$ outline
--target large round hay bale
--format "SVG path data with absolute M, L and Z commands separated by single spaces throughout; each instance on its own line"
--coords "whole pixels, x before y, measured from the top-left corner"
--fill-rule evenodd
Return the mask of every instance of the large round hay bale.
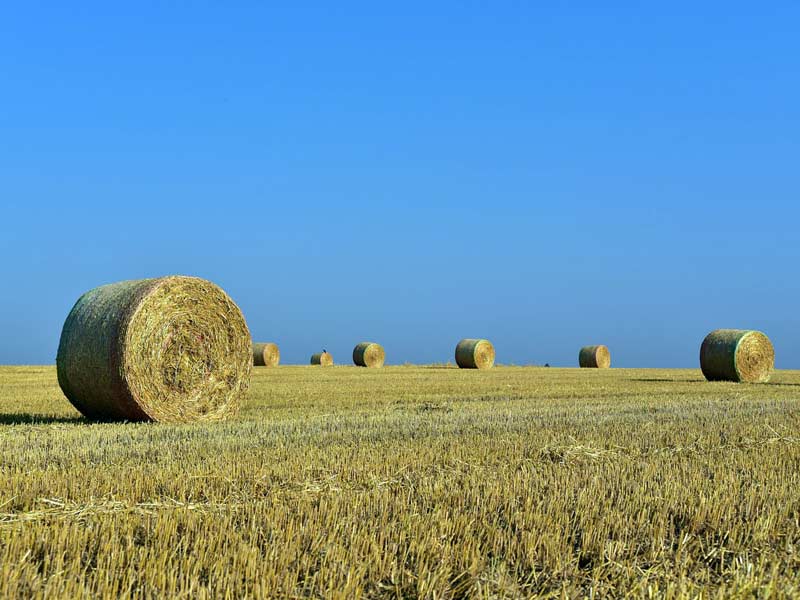
M 719 329 L 708 334 L 701 345 L 700 354 L 701 370 L 708 381 L 752 382 L 756 383 L 768 381 L 774 369 L 774 349 L 768 337 L 760 331 L 730 329 Z
M 253 353 L 253 362 L 254 366 L 265 366 L 272 367 L 278 365 L 280 361 L 280 354 L 279 347 L 274 343 L 253 343 L 252 347 Z
M 495 351 L 493 346 L 488 340 L 482 339 L 463 339 L 456 345 L 455 358 L 457 365 L 461 368 L 468 368 L 487 369 L 493 367 L 495 360 Z
M 353 361 L 356 366 L 375 368 L 379 368 L 383 366 L 385 361 L 385 352 L 383 347 L 377 343 L 369 342 L 361 342 L 354 347 L 353 354 Z
M 332 355 L 326 351 L 314 354 L 311 356 L 310 365 L 327 366 L 332 366 L 334 363 Z
M 609 368 L 611 363 L 610 353 L 606 345 L 594 345 L 592 346 L 586 346 L 582 348 L 579 353 L 579 366 L 582 368 Z
M 57 356 L 57 374 L 61 389 L 72 404 L 89 419 L 176 422 L 221 420 L 236 413 L 241 399 L 249 386 L 252 360 L 250 333 L 240 310 L 224 291 L 209 281 L 192 277 L 171 276 L 159 278 L 125 281 L 95 288 L 82 295 L 69 313 L 62 331 Z

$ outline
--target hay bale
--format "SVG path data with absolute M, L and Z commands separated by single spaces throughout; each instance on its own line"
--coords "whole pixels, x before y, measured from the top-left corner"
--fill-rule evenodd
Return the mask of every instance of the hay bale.
M 270 367 L 277 366 L 280 361 L 280 354 L 279 347 L 274 343 L 253 343 L 252 347 L 253 355 L 253 362 L 254 366 L 266 366 Z
M 334 363 L 332 355 L 326 351 L 314 354 L 311 356 L 310 365 L 327 366 L 332 366 Z
M 160 278 L 125 281 L 95 288 L 82 295 L 69 313 L 62 330 L 57 356 L 57 374 L 60 387 L 71 403 L 88 418 L 98 420 L 182 422 L 222 420 L 236 413 L 241 399 L 249 386 L 252 360 L 250 333 L 240 310 L 224 291 L 209 281 L 192 277 L 170 276 Z
M 495 360 L 495 351 L 492 344 L 488 340 L 482 339 L 463 339 L 456 345 L 455 358 L 457 365 L 461 368 L 468 368 L 487 369 L 493 367 Z
M 768 337 L 760 331 L 728 329 L 719 329 L 708 334 L 701 345 L 700 354 L 701 370 L 708 381 L 726 381 L 759 383 L 768 381 L 774 369 L 774 349 Z
M 385 352 L 383 347 L 377 343 L 369 342 L 361 342 L 354 347 L 353 354 L 353 361 L 356 366 L 375 368 L 379 368 L 383 366 L 385 361 Z
M 592 346 L 586 346 L 582 348 L 579 353 L 579 366 L 582 368 L 609 368 L 611 363 L 610 353 L 606 345 L 594 345 Z

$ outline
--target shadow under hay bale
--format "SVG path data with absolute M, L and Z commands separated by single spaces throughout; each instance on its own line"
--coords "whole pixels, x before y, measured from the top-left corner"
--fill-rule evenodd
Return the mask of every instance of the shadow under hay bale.
M 241 398 L 249 387 L 252 358 L 250 333 L 240 310 L 224 291 L 211 282 L 194 277 L 171 276 L 159 278 L 127 281 L 102 286 L 86 292 L 73 307 L 63 327 L 57 355 L 57 376 L 62 390 L 71 403 L 88 419 L 177 422 L 222 420 L 237 413 Z
M 582 368 L 609 368 L 611 363 L 610 353 L 606 345 L 594 345 L 592 346 L 586 346 L 582 348 L 579 353 L 579 366 Z
M 759 383 L 767 382 L 774 371 L 774 348 L 768 337 L 762 332 L 750 330 L 718 329 L 708 334 L 701 345 L 700 354 L 701 371 L 708 381 L 725 381 Z
M 494 367 L 495 357 L 495 351 L 493 346 L 487 339 L 471 339 L 463 339 L 457 344 L 455 352 L 455 359 L 458 366 L 463 369 L 486 369 Z
M 271 367 L 278 366 L 280 359 L 280 354 L 279 347 L 274 343 L 255 343 L 252 345 L 253 351 L 253 362 L 254 366 L 264 366 Z

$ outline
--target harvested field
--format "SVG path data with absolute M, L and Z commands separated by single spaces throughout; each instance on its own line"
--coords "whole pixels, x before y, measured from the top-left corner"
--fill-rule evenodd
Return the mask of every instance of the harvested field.
M 382 368 L 284 366 L 253 371 L 252 385 L 237 417 L 227 422 L 180 424 L 90 424 L 61 396 L 54 367 L 0 367 L 0 597 L 224 597 L 465 597 L 668 597 L 795 596 L 800 594 L 800 527 L 800 372 L 776 371 L 768 384 L 707 383 L 699 370 L 597 370 L 497 367 L 488 371 L 392 366 Z

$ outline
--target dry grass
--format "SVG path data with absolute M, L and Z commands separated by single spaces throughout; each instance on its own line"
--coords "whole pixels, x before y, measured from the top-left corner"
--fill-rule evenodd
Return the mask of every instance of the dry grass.
M 402 597 L 668 597 L 795 596 L 800 594 L 800 408 L 800 372 L 776 372 L 771 384 L 706 383 L 699 371 L 541 369 L 501 367 L 487 371 L 389 366 L 383 369 L 285 367 L 255 371 L 248 400 L 236 421 L 183 425 L 87 424 L 60 395 L 53 368 L 3 368 L 0 376 L 0 597 Z

